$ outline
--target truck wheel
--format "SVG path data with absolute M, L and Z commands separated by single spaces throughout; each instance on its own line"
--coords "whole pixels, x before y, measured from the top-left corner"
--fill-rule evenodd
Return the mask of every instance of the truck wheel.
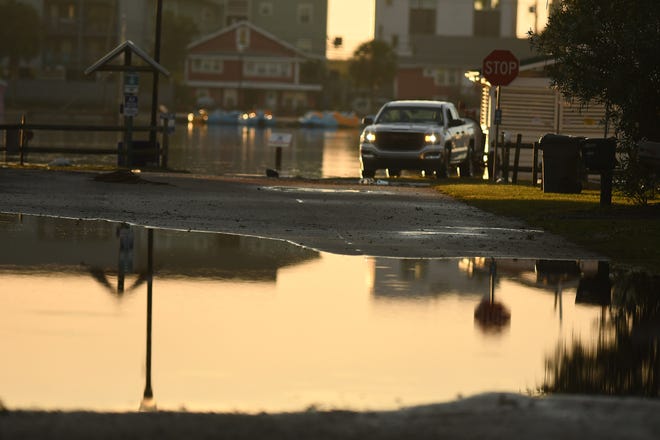
M 465 160 L 459 165 L 460 177 L 463 178 L 473 177 L 475 173 L 474 164 L 474 154 L 473 147 L 471 144 L 468 149 L 468 152 Z
M 442 162 L 439 166 L 435 171 L 436 178 L 444 178 L 449 177 L 451 168 L 450 169 L 450 165 L 451 149 L 449 145 L 445 149 L 445 154 L 443 154 Z
M 389 177 L 399 177 L 401 173 L 401 170 L 397 169 L 389 169 L 388 167 L 388 173 Z
M 374 178 L 375 176 L 375 170 L 371 169 L 364 169 L 361 171 L 362 177 L 363 178 Z

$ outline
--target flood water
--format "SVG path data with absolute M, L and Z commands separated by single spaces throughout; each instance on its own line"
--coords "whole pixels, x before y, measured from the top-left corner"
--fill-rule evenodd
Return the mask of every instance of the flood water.
M 281 149 L 280 173 L 284 176 L 298 176 L 308 178 L 359 177 L 360 171 L 358 153 L 359 129 L 272 128 L 187 124 L 179 123 L 169 138 L 168 168 L 176 170 L 209 175 L 264 175 L 268 168 L 277 169 L 276 148 L 268 144 L 273 133 L 286 133 L 291 135 L 290 145 Z M 115 148 L 123 135 L 115 133 L 80 133 L 49 131 L 36 131 L 30 145 L 36 147 L 60 148 L 65 147 L 100 149 Z M 69 163 L 73 165 L 96 165 L 117 166 L 117 155 L 95 155 L 36 153 L 29 153 L 26 159 L 28 163 Z M 18 155 L 8 155 L 5 160 L 18 161 Z M 140 141 L 145 136 L 136 134 L 135 140 Z
M 215 175 L 232 174 L 252 174 L 263 175 L 267 168 L 276 169 L 276 148 L 269 146 L 269 140 L 274 133 L 288 133 L 292 135 L 291 145 L 282 149 L 281 169 L 282 175 L 312 178 L 345 177 L 360 177 L 359 155 L 358 157 L 359 129 L 338 129 L 332 130 L 308 128 L 260 128 L 237 126 L 189 125 L 177 129 L 174 135 L 169 156 L 169 166 L 175 169 L 184 169 L 194 173 Z
M 0 398 L 8 408 L 72 409 L 134 411 L 149 408 L 197 411 L 278 411 L 314 408 L 383 409 L 445 401 L 486 391 L 525 393 L 573 391 L 652 395 L 658 393 L 658 300 L 655 285 L 646 280 L 632 282 L 610 272 L 608 262 L 469 259 L 402 259 L 336 255 L 314 251 L 280 241 L 230 235 L 159 230 L 101 221 L 85 221 L 14 215 L 0 215 L 0 341 Z

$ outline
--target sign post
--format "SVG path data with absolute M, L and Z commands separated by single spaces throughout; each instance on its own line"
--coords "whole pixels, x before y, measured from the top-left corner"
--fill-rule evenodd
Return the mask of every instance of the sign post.
M 275 167 L 276 171 L 281 171 L 282 152 L 282 148 L 289 147 L 292 141 L 292 133 L 281 133 L 272 133 L 268 141 L 268 145 L 276 148 Z
M 494 183 L 497 173 L 497 153 L 499 138 L 499 127 L 501 123 L 502 114 L 500 104 L 501 86 L 505 86 L 509 84 L 518 76 L 519 68 L 519 62 L 513 53 L 507 50 L 494 50 L 484 58 L 482 66 L 482 74 L 491 85 L 496 87 L 495 134 L 493 156 L 493 164 L 492 168 L 493 172 L 491 179 Z

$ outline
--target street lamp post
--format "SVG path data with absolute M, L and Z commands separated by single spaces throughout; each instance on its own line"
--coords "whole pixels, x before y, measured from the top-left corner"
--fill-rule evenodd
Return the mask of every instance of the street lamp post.
M 156 144 L 158 105 L 159 81 L 159 74 L 157 70 L 154 70 L 153 75 L 152 100 L 151 105 L 151 113 L 149 137 L 149 144 L 155 148 Z M 160 61 L 161 40 L 162 22 L 162 0 L 157 0 L 156 9 L 155 38 L 154 55 L 154 59 L 158 64 Z

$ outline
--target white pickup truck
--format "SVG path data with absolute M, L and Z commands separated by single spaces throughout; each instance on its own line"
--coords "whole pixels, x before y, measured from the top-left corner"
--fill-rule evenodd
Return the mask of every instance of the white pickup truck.
M 472 121 L 461 119 L 454 105 L 445 101 L 415 100 L 400 100 L 386 103 L 373 118 L 367 117 L 363 119 L 364 128 L 360 137 L 360 151 L 361 173 L 363 178 L 373 178 L 377 170 L 386 169 L 390 177 L 399 176 L 402 170 L 411 170 L 422 171 L 428 176 L 445 177 L 449 175 L 452 169 L 459 168 L 461 177 L 473 176 L 483 168 L 483 146 L 481 139 L 479 125 Z

